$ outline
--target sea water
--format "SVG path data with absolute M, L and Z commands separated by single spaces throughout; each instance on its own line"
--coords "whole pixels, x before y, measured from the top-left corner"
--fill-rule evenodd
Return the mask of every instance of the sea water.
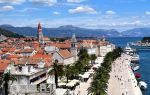
M 140 68 L 137 72 L 141 74 L 142 75 L 141 80 L 146 82 L 148 85 L 148 89 L 142 93 L 144 94 L 142 95 L 150 95 L 150 50 L 141 50 L 143 51 L 138 51 L 138 53 L 140 57 L 140 61 L 139 65 L 140 63 Z M 142 39 L 143 38 L 131 37 L 119 37 L 117 38 L 107 38 L 109 41 L 113 43 L 117 46 L 119 46 L 123 48 L 128 44 L 126 43 L 138 41 Z

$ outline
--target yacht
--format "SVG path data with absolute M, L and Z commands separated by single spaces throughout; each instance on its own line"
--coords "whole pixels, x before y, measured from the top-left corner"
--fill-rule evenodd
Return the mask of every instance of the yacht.
M 140 81 L 139 83 L 139 87 L 143 90 L 146 90 L 147 89 L 147 85 L 144 81 Z
M 129 45 L 128 43 L 124 50 L 126 54 L 132 55 L 134 52 L 134 51 Z
M 131 61 L 134 62 L 139 62 L 140 58 L 138 54 L 133 54 Z

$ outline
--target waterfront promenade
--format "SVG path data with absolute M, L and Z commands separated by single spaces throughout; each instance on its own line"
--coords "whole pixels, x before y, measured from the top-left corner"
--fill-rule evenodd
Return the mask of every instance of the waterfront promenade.
M 124 54 L 122 54 L 122 56 L 118 58 L 113 62 L 112 67 L 112 72 L 110 73 L 110 77 L 108 87 L 108 95 L 142 95 L 142 93 L 138 85 L 137 84 L 137 80 L 135 78 L 133 71 L 131 69 L 130 64 L 131 60 L 131 56 Z

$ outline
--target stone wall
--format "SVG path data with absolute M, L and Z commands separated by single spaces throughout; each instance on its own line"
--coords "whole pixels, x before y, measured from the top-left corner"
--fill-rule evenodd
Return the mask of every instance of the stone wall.
M 9 95 L 56 95 L 55 92 L 55 88 L 56 90 L 55 85 L 49 84 L 40 84 L 40 86 L 34 85 L 14 85 L 10 86 L 10 91 Z

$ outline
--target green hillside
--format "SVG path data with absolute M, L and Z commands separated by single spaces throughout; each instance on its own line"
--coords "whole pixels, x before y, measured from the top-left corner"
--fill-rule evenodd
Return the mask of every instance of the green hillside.
M 18 34 L 4 29 L 0 28 L 0 36 L 1 34 L 7 37 L 20 38 L 25 36 L 23 36 Z

